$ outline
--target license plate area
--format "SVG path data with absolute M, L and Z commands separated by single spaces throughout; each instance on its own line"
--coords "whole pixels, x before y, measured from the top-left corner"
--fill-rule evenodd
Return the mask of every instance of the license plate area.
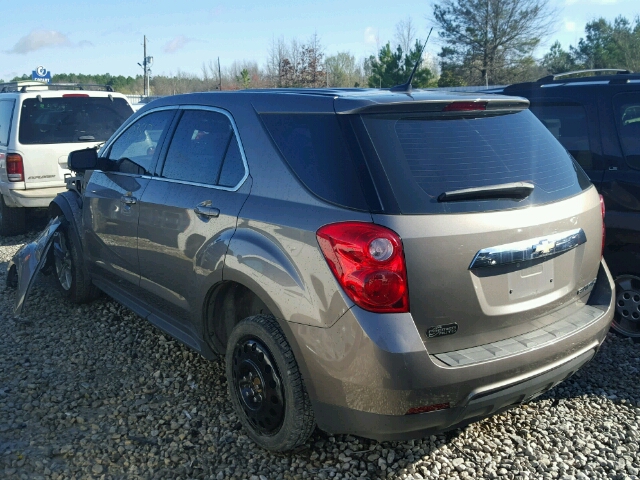
M 512 301 L 517 301 L 531 297 L 535 297 L 554 290 L 554 259 L 549 259 L 545 261 L 519 270 L 512 271 L 507 274 L 507 280 L 508 298 Z

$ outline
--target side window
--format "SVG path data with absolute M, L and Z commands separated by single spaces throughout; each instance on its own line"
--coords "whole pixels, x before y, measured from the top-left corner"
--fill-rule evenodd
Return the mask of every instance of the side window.
M 627 164 L 634 169 L 640 169 L 640 92 L 619 94 L 614 97 L 614 113 L 621 145 Z
M 8 146 L 10 127 L 12 117 L 14 104 L 14 100 L 5 100 L 0 102 L 0 145 Z
M 118 167 L 113 169 L 125 173 L 149 173 L 153 168 L 158 152 L 158 143 L 169 126 L 175 112 L 171 110 L 163 110 L 145 115 L 127 128 L 111 147 L 107 159 L 118 163 Z
M 585 170 L 594 170 L 594 162 L 590 146 L 588 130 L 588 122 L 586 112 L 582 105 L 573 103 L 544 103 L 542 104 L 532 104 L 530 109 L 547 128 L 571 154 Z
M 235 133 L 229 119 L 221 113 L 205 110 L 186 110 L 182 115 L 171 142 L 162 171 L 162 176 L 167 178 L 211 185 L 235 186 L 244 177 L 244 166 Z

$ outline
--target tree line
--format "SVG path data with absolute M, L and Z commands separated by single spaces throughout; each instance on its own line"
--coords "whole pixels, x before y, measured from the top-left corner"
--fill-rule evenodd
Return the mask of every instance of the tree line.
M 410 16 L 396 24 L 394 39 L 381 44 L 377 39 L 377 54 L 358 59 L 348 50 L 327 55 L 318 34 L 314 34 L 306 40 L 274 38 L 268 47 L 264 65 L 251 61 L 235 61 L 222 69 L 212 60 L 203 64 L 199 73 L 178 72 L 152 76 L 150 83 L 152 94 L 163 95 L 200 91 L 260 88 L 352 87 L 388 88 L 405 82 L 417 61 L 422 60 L 411 84 L 417 88 L 507 84 L 522 81 L 531 81 L 546 75 L 581 69 L 624 68 L 633 71 L 640 71 L 640 17 L 631 20 L 621 16 L 612 21 L 601 18 L 588 22 L 585 27 L 585 36 L 565 50 L 558 41 L 540 58 L 534 58 L 534 52 L 555 32 L 557 13 L 548 0 L 437 0 L 433 5 L 431 14 L 425 17 L 425 23 L 435 27 L 440 52 L 434 58 L 420 53 L 425 39 L 419 35 L 419 28 Z M 127 94 L 139 94 L 143 92 L 142 76 L 129 77 L 108 75 L 55 74 L 52 82 L 94 83 L 110 85 L 117 91 Z M 12 80 L 29 79 L 28 74 Z

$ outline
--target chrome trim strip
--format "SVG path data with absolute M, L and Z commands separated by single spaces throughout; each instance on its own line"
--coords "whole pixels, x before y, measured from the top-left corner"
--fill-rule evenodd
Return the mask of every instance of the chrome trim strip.
M 516 263 L 527 262 L 566 252 L 587 242 L 586 236 L 583 230 L 581 228 L 546 236 L 483 249 L 477 252 L 469 267 L 469 270 L 480 268 L 496 267 Z

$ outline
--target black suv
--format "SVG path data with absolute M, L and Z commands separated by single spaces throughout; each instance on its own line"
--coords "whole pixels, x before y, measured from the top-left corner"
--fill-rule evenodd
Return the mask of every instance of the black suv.
M 510 85 L 495 93 L 525 97 L 531 101 L 530 109 L 577 160 L 604 198 L 606 209 L 606 241 L 604 257 L 616 280 L 616 314 L 612 327 L 621 334 L 640 339 L 640 74 L 624 70 L 587 70 L 543 77 L 537 81 Z

